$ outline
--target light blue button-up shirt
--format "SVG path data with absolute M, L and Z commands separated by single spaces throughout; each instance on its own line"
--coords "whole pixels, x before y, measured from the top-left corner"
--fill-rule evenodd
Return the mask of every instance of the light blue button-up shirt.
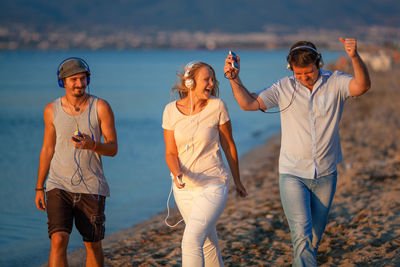
M 298 176 L 304 178 L 313 179 L 330 174 L 337 170 L 337 164 L 342 161 L 342 156 L 339 132 L 339 124 L 341 117 L 345 100 L 350 97 L 349 88 L 349 82 L 354 77 L 338 71 L 333 73 L 325 70 L 320 70 L 320 75 L 313 88 L 312 92 L 292 76 L 283 78 L 279 80 L 269 87 L 260 91 L 259 95 L 268 109 L 277 107 L 281 110 L 285 109 L 291 102 L 294 90 L 296 90 L 293 101 L 289 108 L 281 112 L 281 127 L 282 131 L 280 156 L 279 161 L 279 172 Z

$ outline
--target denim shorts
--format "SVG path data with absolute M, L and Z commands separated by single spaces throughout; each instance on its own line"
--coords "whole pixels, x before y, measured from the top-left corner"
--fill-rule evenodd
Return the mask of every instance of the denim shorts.
M 73 193 L 58 189 L 53 189 L 47 192 L 46 191 L 47 203 L 48 231 L 50 239 L 53 233 L 58 232 L 66 232 L 70 234 L 72 231 L 74 217 L 75 219 L 75 226 L 82 236 L 84 242 L 96 242 L 104 239 L 105 227 L 105 216 L 104 212 L 105 206 L 105 196 L 99 196 L 97 201 L 91 194 Z

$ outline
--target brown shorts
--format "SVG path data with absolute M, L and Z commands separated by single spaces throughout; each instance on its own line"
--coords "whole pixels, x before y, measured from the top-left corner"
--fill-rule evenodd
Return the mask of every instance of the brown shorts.
M 100 195 L 97 201 L 91 194 L 73 193 L 58 189 L 53 189 L 47 192 L 46 191 L 47 201 L 48 231 L 50 239 L 53 233 L 62 231 L 70 234 L 73 226 L 73 220 L 75 217 L 75 225 L 82 236 L 84 242 L 96 242 L 104 239 L 105 225 L 104 227 L 105 219 L 104 211 L 105 207 L 105 197 Z

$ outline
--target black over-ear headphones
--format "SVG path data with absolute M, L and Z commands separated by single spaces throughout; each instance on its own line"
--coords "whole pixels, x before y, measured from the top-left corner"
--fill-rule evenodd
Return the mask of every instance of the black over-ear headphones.
M 315 53 L 317 57 L 315 63 L 318 69 L 320 69 L 322 68 L 324 64 L 321 54 L 314 48 L 310 46 L 297 46 L 290 50 L 290 51 L 287 57 L 287 66 L 286 68 L 290 70 L 293 70 L 291 65 L 292 55 L 293 51 L 300 49 L 306 49 L 310 50 Z
M 58 67 L 57 71 L 58 83 L 59 87 L 65 88 L 64 87 L 63 79 L 61 78 L 60 77 L 60 72 L 62 67 L 65 62 L 69 60 L 74 59 L 78 60 L 83 63 L 85 70 L 88 74 L 87 75 L 87 85 L 89 85 L 90 81 L 90 69 L 88 64 L 84 59 L 77 57 L 69 57 L 61 62 Z

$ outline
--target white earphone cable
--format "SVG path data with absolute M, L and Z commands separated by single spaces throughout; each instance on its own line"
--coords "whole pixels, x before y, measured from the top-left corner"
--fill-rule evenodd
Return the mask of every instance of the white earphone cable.
M 164 220 L 165 224 L 170 227 L 173 228 L 175 227 L 184 220 L 182 219 L 173 225 L 170 225 L 167 221 L 168 218 L 170 214 L 169 205 L 169 203 L 171 195 L 173 189 L 173 185 L 174 181 L 172 179 L 171 187 L 167 201 L 167 215 L 165 219 Z

